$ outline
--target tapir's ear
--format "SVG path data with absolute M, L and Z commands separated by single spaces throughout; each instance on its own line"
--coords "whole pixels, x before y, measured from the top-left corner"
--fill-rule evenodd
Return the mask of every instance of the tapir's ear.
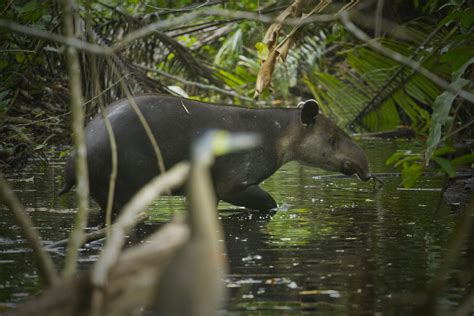
M 315 125 L 314 124 L 317 116 L 319 112 L 319 107 L 317 101 L 313 99 L 311 99 L 304 102 L 305 103 L 302 102 L 297 106 L 302 108 L 301 111 L 301 120 L 302 124 L 309 126 Z

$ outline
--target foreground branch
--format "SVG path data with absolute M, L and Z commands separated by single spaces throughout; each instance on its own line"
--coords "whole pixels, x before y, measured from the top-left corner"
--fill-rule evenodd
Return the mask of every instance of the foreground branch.
M 128 34 L 121 40 L 117 42 L 111 47 L 102 46 L 86 42 L 69 35 L 64 36 L 22 25 L 7 19 L 0 19 L 0 29 L 6 29 L 16 33 L 51 42 L 55 42 L 61 44 L 83 51 L 99 55 L 112 55 L 116 52 L 123 49 L 136 40 L 151 35 L 156 31 L 182 25 L 197 18 L 205 16 L 217 16 L 258 21 L 265 23 L 272 23 L 278 20 L 272 16 L 251 12 L 227 10 L 225 9 L 207 8 L 188 13 L 176 18 L 159 21 L 148 25 Z M 319 15 L 308 18 L 304 23 L 323 22 L 332 21 L 336 19 L 335 15 L 331 14 Z M 295 25 L 302 24 L 300 19 L 290 18 L 281 23 L 287 25 Z
M 110 238 L 107 240 L 103 250 L 99 258 L 95 264 L 92 274 L 92 281 L 95 286 L 102 287 L 106 284 L 108 277 L 108 273 L 110 269 L 116 261 L 124 244 L 125 236 L 133 226 L 138 213 L 151 204 L 156 197 L 161 194 L 182 184 L 185 180 L 189 172 L 189 164 L 183 162 L 177 164 L 164 174 L 158 176 L 153 179 L 134 196 L 125 206 L 120 215 L 117 219 L 114 225 L 111 226 Z
M 155 233 L 141 244 L 126 250 L 121 256 L 114 268 L 110 270 L 109 281 L 106 285 L 103 308 L 100 314 L 117 316 L 128 315 L 139 315 L 144 308 L 151 304 L 156 288 L 165 267 L 176 252 L 189 238 L 189 228 L 180 220 L 174 220 Z M 60 285 L 44 292 L 40 295 L 29 299 L 17 308 L 6 314 L 12 316 L 31 316 L 54 315 L 68 316 L 81 315 L 90 315 L 92 288 L 90 270 L 76 278 L 71 278 Z
M 27 36 L 40 39 L 49 42 L 54 42 L 68 46 L 73 47 L 79 50 L 88 52 L 99 55 L 108 55 L 112 54 L 112 50 L 108 47 L 106 47 L 88 43 L 71 36 L 61 36 L 57 34 L 35 28 L 25 26 L 9 20 L 4 19 L 0 19 L 0 29 L 6 29 L 18 34 L 26 35 Z
M 66 278 L 70 277 L 75 273 L 77 264 L 78 252 L 80 247 L 84 241 L 84 232 L 87 222 L 89 203 L 89 183 L 86 156 L 87 158 L 84 130 L 84 112 L 82 104 L 81 70 L 77 50 L 71 46 L 66 47 L 66 60 L 69 79 L 70 101 L 72 120 L 72 125 L 74 144 L 76 155 L 75 159 L 77 196 L 78 209 L 73 229 L 70 238 L 71 241 L 67 249 L 64 272 Z M 74 5 L 71 0 L 63 0 L 64 20 L 64 33 L 69 37 L 74 36 L 74 24 L 73 9 Z

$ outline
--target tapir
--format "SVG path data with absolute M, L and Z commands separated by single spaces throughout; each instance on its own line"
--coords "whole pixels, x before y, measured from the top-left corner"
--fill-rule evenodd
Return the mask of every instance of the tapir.
M 208 129 L 223 129 L 232 132 L 248 132 L 260 135 L 261 143 L 255 148 L 217 158 L 211 172 L 217 199 L 250 209 L 263 211 L 276 208 L 277 204 L 270 194 L 258 185 L 273 174 L 282 166 L 291 161 L 298 161 L 306 165 L 350 175 L 357 174 L 361 180 L 366 181 L 371 178 L 367 158 L 362 148 L 332 121 L 320 113 L 318 103 L 314 100 L 308 100 L 300 103 L 299 107 L 257 109 L 207 103 L 173 96 L 153 95 L 142 95 L 133 99 L 149 125 L 158 145 L 166 169 L 181 161 L 190 159 L 190 143 Z M 107 117 L 111 124 L 116 141 L 118 158 L 116 183 L 112 209 L 115 216 L 140 188 L 160 173 L 156 153 L 144 128 L 128 99 L 123 99 L 110 104 L 106 109 Z M 102 115 L 97 115 L 86 127 L 85 131 L 90 188 L 91 196 L 104 211 L 107 203 L 109 180 L 112 168 L 110 141 Z M 67 193 L 75 184 L 75 156 L 73 151 L 65 164 L 64 185 L 59 194 Z M 170 192 L 174 195 L 182 195 L 183 187 Z

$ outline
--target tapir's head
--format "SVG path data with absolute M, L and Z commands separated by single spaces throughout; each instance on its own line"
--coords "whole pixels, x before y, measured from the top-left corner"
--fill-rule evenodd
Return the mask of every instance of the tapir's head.
M 346 175 L 350 175 L 357 174 L 361 180 L 365 181 L 369 180 L 371 176 L 366 155 L 360 146 L 353 141 L 346 133 L 333 122 L 323 115 L 319 113 L 319 106 L 315 100 L 310 100 L 300 103 L 300 125 L 301 138 L 296 149 L 296 159 L 305 164 L 331 171 L 338 171 Z

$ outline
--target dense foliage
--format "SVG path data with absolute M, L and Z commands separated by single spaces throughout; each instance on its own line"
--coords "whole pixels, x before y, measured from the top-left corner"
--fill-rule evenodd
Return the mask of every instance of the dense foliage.
M 426 139 L 426 149 L 422 152 L 396 152 L 388 162 L 401 167 L 405 185 L 411 186 L 432 161 L 450 176 L 454 176 L 459 166 L 472 164 L 474 158 L 464 140 L 472 138 L 472 104 L 440 86 L 414 69 L 398 62 L 355 37 L 337 17 L 331 20 L 304 25 L 294 46 L 290 48 L 286 61 L 278 63 L 273 74 L 271 91 L 264 91 L 258 102 L 252 100 L 262 51 L 262 40 L 269 25 L 260 21 L 259 17 L 276 16 L 294 1 L 205 1 L 122 1 L 108 0 L 99 2 L 78 1 L 77 35 L 80 39 L 103 46 L 111 46 L 123 40 L 129 34 L 151 24 L 164 24 L 149 35 L 129 43 L 111 55 L 99 55 L 83 52 L 81 57 L 83 85 L 88 116 L 98 112 L 98 106 L 123 96 L 124 82 L 133 93 L 153 92 L 178 94 L 206 101 L 240 104 L 246 106 L 293 106 L 300 98 L 312 97 L 319 101 L 324 112 L 340 124 L 352 130 L 375 132 L 391 130 L 407 125 L 421 139 Z M 4 165 L 13 165 L 19 161 L 19 153 L 39 154 L 50 142 L 64 140 L 67 134 L 67 86 L 61 44 L 17 32 L 1 32 L 0 37 L 0 118 L 3 122 L 0 143 L 0 158 Z M 472 1 L 450 0 L 413 1 L 362 1 L 353 9 L 351 19 L 376 42 L 414 61 L 434 74 L 449 82 L 455 89 L 473 90 L 474 32 L 474 12 Z M 57 34 L 61 33 L 61 12 L 55 1 L 21 0 L 7 1 L 0 15 L 1 19 Z M 320 13 L 336 13 L 342 6 L 335 2 Z M 306 13 L 320 1 L 305 0 Z M 212 8 L 228 10 L 221 14 L 206 14 Z M 282 29 L 283 35 L 292 28 L 285 24 Z M 242 12 L 257 13 L 245 19 Z

